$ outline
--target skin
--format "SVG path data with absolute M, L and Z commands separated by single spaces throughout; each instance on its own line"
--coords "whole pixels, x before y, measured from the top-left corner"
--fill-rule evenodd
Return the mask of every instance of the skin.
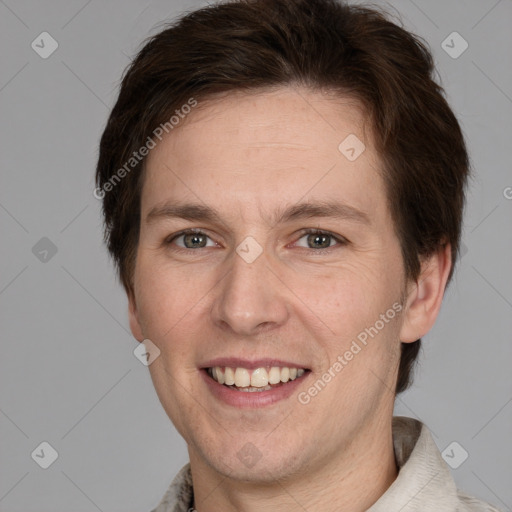
M 406 281 L 399 241 L 394 231 L 375 150 L 359 104 L 355 100 L 290 87 L 256 93 L 233 93 L 201 104 L 149 154 L 141 202 L 141 224 L 133 291 L 129 296 L 130 325 L 136 340 L 150 339 L 162 353 L 149 367 L 156 392 L 167 414 L 187 443 L 194 485 L 195 507 L 199 512 L 216 511 L 255 510 L 364 511 L 377 501 L 398 475 L 393 452 L 391 423 L 401 342 L 413 342 L 430 330 L 438 313 L 451 264 L 449 244 L 424 261 L 418 281 Z M 209 359 L 224 355 L 252 359 L 272 357 L 304 364 L 312 371 L 291 397 L 263 408 L 243 409 L 227 405 L 213 396 L 199 373 L 199 366 Z M 308 390 L 350 347 L 353 340 L 403 298 L 403 308 L 306 406 L 297 400 L 298 393 Z M 366 213 L 368 224 L 349 219 L 314 217 L 276 224 L 271 216 L 277 209 L 304 201 L 335 200 Z M 149 210 L 168 201 L 201 203 L 219 211 L 221 223 L 168 218 L 146 219 Z M 355 134 L 367 147 L 355 161 L 349 161 L 337 147 L 350 134 Z M 248 264 L 235 250 L 250 235 L 264 250 L 256 260 Z M 250 442 L 262 457 L 253 467 L 247 467 L 236 454 Z M 175 233 L 194 227 L 206 235 L 206 246 L 182 237 L 169 241 Z M 302 230 L 314 227 L 335 235 L 318 248 Z

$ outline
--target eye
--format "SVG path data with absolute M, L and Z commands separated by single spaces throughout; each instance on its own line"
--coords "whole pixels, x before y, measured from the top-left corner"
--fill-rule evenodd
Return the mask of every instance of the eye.
M 337 242 L 341 245 L 345 245 L 347 242 L 342 238 L 334 235 L 328 232 L 315 229 L 308 229 L 303 232 L 303 236 L 298 240 L 306 239 L 306 245 L 298 245 L 304 247 L 315 250 L 320 249 L 327 249 L 333 246 L 330 242 Z
M 210 237 L 200 230 L 192 229 L 188 229 L 180 232 L 168 238 L 165 242 L 166 245 L 172 245 L 174 242 L 177 247 L 186 250 L 190 250 L 199 249 L 207 247 L 214 247 L 218 244 L 212 241 L 208 246 L 208 240 Z M 316 229 L 306 229 L 298 240 L 306 239 L 305 246 L 297 242 L 296 245 L 309 249 L 315 250 L 322 249 L 330 249 L 336 244 L 332 242 L 338 242 L 338 245 L 346 245 L 347 241 L 342 237 L 336 236 L 329 232 Z M 180 239 L 182 243 L 177 243 Z
M 169 245 L 174 242 L 181 239 L 183 240 L 182 244 L 175 243 L 177 246 L 184 249 L 192 249 L 203 248 L 207 246 L 207 241 L 209 238 L 206 234 L 198 230 L 186 230 L 177 234 L 166 240 L 166 244 Z M 213 241 L 210 246 L 214 246 L 216 245 Z

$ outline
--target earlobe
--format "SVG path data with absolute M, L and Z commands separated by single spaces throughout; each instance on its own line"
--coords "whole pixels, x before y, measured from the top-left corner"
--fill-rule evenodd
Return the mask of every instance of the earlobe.
M 142 332 L 142 328 L 140 324 L 138 316 L 138 312 L 133 290 L 128 293 L 128 299 L 129 319 L 130 329 L 133 335 L 137 341 L 141 342 L 144 340 L 144 336 Z
M 422 262 L 420 275 L 409 291 L 404 309 L 404 318 L 400 334 L 400 340 L 405 343 L 413 342 L 424 336 L 432 327 L 438 315 L 441 305 L 452 264 L 451 253 L 451 246 L 448 242 L 428 258 Z

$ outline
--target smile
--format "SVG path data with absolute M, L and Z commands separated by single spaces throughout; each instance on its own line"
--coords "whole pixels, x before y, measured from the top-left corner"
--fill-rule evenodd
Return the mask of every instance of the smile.
M 241 367 L 235 367 L 237 368 L 216 366 L 207 368 L 207 373 L 217 382 L 237 391 L 250 392 L 259 392 L 273 389 L 303 376 L 307 370 L 302 368 L 279 367 L 275 366 L 271 367 L 262 367 L 254 369 L 248 369 Z

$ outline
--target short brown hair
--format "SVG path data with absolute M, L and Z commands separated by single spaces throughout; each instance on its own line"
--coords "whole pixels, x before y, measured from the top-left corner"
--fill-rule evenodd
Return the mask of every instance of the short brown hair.
M 133 169 L 126 169 L 126 164 L 151 136 L 157 126 L 165 124 L 174 112 L 192 98 L 197 101 L 232 91 L 253 91 L 283 86 L 300 85 L 319 91 L 329 91 L 360 99 L 373 128 L 376 149 L 381 159 L 389 206 L 401 246 L 406 277 L 415 280 L 419 277 L 421 257 L 431 255 L 445 243 L 451 243 L 453 264 L 457 259 L 469 162 L 462 131 L 444 96 L 444 90 L 435 81 L 433 59 L 426 43 L 386 17 L 387 13 L 378 9 L 331 0 L 234 0 L 210 6 L 191 12 L 148 39 L 123 75 L 119 96 L 102 135 L 96 174 L 96 184 L 103 200 L 104 237 L 126 292 L 133 293 L 133 277 L 140 225 L 140 202 L 145 160 L 133 162 Z M 395 393 L 400 393 L 410 386 L 412 370 L 420 348 L 421 339 L 413 343 L 403 343 Z

